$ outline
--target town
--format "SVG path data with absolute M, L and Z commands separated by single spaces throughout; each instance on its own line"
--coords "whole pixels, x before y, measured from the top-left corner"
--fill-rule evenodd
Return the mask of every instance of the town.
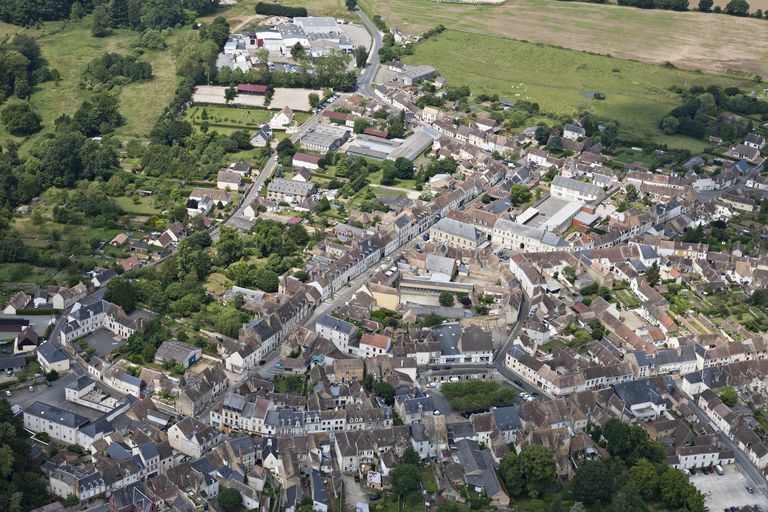
M 517 510 L 548 512 L 613 510 L 760 511 L 768 508 L 768 233 L 768 176 L 765 169 L 768 123 L 746 123 L 729 137 L 707 135 L 712 150 L 695 154 L 657 146 L 643 148 L 621 143 L 617 126 L 586 111 L 548 126 L 536 120 L 555 118 L 527 101 L 476 93 L 443 77 L 439 68 L 409 60 L 409 47 L 440 36 L 442 25 L 417 36 L 391 26 L 348 0 L 344 16 L 309 16 L 305 8 L 259 2 L 256 13 L 211 42 L 209 66 L 179 91 L 143 149 L 120 149 L 120 165 L 131 178 L 116 173 L 66 191 L 62 182 L 15 207 L 14 226 L 81 225 L 97 238 L 79 242 L 57 233 L 54 243 L 72 256 L 37 257 L 36 269 L 59 266 L 55 274 L 3 279 L 5 304 L 0 318 L 1 464 L 12 512 L 306 511 Z M 757 92 L 712 88 L 707 94 L 767 103 Z M 111 137 L 98 130 L 81 144 L 98 158 Z M 20 266 L 32 252 L 53 250 L 53 242 L 17 258 L 3 245 L 3 261 Z M 209 168 L 181 172 L 193 155 Z M 134 218 L 125 224 L 101 205 Z M 508 128 L 513 116 L 523 116 L 521 129 Z M 215 33 L 213 20 L 201 40 Z

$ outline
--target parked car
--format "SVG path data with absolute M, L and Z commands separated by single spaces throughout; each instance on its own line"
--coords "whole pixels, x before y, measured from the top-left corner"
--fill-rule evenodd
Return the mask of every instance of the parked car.
M 709 473 L 708 469 L 706 467 L 702 467 L 701 470 L 704 475 L 708 475 Z
M 374 494 L 375 495 L 371 495 L 369 499 L 371 501 L 376 501 L 380 499 L 380 495 Z
M 266 360 L 262 359 L 263 360 L 260 360 L 258 364 L 261 366 L 265 365 L 266 364 Z
M 434 416 L 439 416 L 441 414 L 439 410 L 434 410 L 433 413 Z
M 724 471 L 721 465 L 720 466 L 719 464 L 714 466 L 714 471 L 719 475 L 724 475 Z
M 513 380 L 514 384 L 515 384 L 522 387 L 523 385 L 522 381 L 518 379 L 514 379 L 516 380 Z
M 28 389 L 29 392 L 34 392 L 35 390 L 34 386 L 29 386 Z
M 47 380 L 46 379 L 45 384 L 47 387 L 51 387 L 52 385 L 51 381 Z
M 434 382 L 429 382 L 427 385 L 427 387 L 432 388 L 436 388 L 437 386 L 438 385 Z
M 750 486 L 745 486 L 745 490 L 746 489 L 748 493 L 753 494 L 754 494 L 754 489 Z
M 7 390 L 5 392 L 5 396 L 8 397 L 12 396 L 11 395 L 11 391 Z
M 44 375 L 41 373 L 35 373 L 35 378 L 40 378 Z

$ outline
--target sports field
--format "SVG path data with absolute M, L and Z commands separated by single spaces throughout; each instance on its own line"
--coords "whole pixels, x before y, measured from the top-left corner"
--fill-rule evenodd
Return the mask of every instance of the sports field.
M 665 136 L 657 127 L 659 120 L 670 110 L 679 104 L 679 97 L 667 89 L 673 85 L 717 84 L 738 86 L 749 90 L 755 85 L 752 81 L 722 75 L 706 74 L 556 48 L 547 45 L 528 43 L 495 37 L 477 36 L 467 37 L 466 33 L 448 30 L 437 36 L 418 44 L 414 55 L 405 57 L 405 62 L 434 65 L 450 85 L 468 85 L 473 93 L 498 94 L 502 100 L 527 100 L 539 103 L 543 111 L 569 115 L 587 111 L 620 121 L 623 133 L 695 150 L 704 146 L 693 139 Z M 606 98 L 600 101 L 589 99 L 587 94 L 600 91 Z
M 405 32 L 419 33 L 440 23 L 447 28 L 465 32 L 468 40 L 480 34 L 541 43 L 600 54 L 652 63 L 670 62 L 678 67 L 718 72 L 737 70 L 768 76 L 768 24 L 763 20 L 695 12 L 676 12 L 553 0 L 510 0 L 498 6 L 438 3 L 431 0 L 360 0 L 360 4 L 367 12 L 381 15 L 391 27 L 396 25 Z

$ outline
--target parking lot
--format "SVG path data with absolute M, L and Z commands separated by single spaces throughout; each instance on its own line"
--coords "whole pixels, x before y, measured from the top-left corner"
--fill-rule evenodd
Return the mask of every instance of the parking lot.
M 100 357 L 113 351 L 126 341 L 122 340 L 117 336 L 111 332 L 105 329 L 100 329 L 88 335 L 85 338 L 90 346 L 96 349 L 96 355 Z
M 86 417 L 90 419 L 95 419 L 104 413 L 66 401 L 65 396 L 65 390 L 66 386 L 79 378 L 75 372 L 70 371 L 55 381 L 48 388 L 44 383 L 44 378 L 36 379 L 37 383 L 33 385 L 35 391 L 31 392 L 27 389 L 31 383 L 29 382 L 10 390 L 11 396 L 7 398 L 12 405 L 18 405 L 25 409 L 37 401 L 64 408 L 70 411 Z M 112 393 L 114 397 L 117 394 Z
M 699 469 L 690 477 L 690 481 L 706 496 L 706 504 L 711 512 L 721 512 L 732 506 L 740 507 L 746 505 L 759 505 L 763 507 L 768 507 L 768 499 L 757 492 L 750 494 L 746 489 L 748 482 L 733 464 L 723 467 L 725 474 L 721 476 L 714 473 L 705 476 Z

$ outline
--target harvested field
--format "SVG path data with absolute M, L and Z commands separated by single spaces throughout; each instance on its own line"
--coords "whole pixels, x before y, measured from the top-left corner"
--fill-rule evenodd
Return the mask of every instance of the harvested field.
M 390 26 L 395 25 L 405 32 L 420 33 L 439 24 L 451 29 L 467 32 L 467 40 L 478 34 L 543 43 L 561 47 L 651 63 L 671 62 L 677 67 L 717 72 L 736 70 L 768 76 L 768 27 L 765 20 L 695 12 L 676 12 L 553 0 L 510 0 L 499 6 L 440 3 L 427 0 L 361 0 L 360 4 L 367 12 L 382 15 Z M 742 52 L 745 39 L 750 41 L 750 51 Z

